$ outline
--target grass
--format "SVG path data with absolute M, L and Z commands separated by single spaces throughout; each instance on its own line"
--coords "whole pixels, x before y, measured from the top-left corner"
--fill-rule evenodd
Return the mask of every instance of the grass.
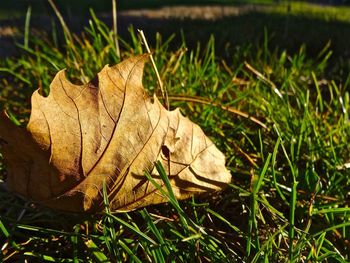
M 245 47 L 249 43 L 255 44 L 263 42 L 264 31 L 268 29 L 269 45 L 271 49 L 280 48 L 291 54 L 297 53 L 300 46 L 306 44 L 308 55 L 316 56 L 329 40 L 333 53 L 331 60 L 332 67 L 327 68 L 331 77 L 338 80 L 335 74 L 342 75 L 340 79 L 346 77 L 350 71 L 350 45 L 345 40 L 350 33 L 349 21 L 350 15 L 350 8 L 346 6 L 332 6 L 312 4 L 299 1 L 289 1 L 292 8 L 288 8 L 288 1 L 281 1 L 277 3 L 271 0 L 261 1 L 250 0 L 244 2 L 255 6 L 250 12 L 230 17 L 225 17 L 216 21 L 208 21 L 184 19 L 169 19 L 165 21 L 154 18 L 132 18 L 136 28 L 141 28 L 146 32 L 160 32 L 163 38 L 169 38 L 174 32 L 179 36 L 170 43 L 170 49 L 175 50 L 181 45 L 182 40 L 180 36 L 183 32 L 188 48 L 195 49 L 198 39 L 204 46 L 212 33 L 216 35 L 216 53 L 221 57 L 229 60 L 232 53 L 236 52 L 237 46 Z M 112 26 L 112 20 L 109 16 L 112 4 L 108 1 L 97 6 L 95 1 L 73 1 L 72 3 L 56 1 L 59 8 L 62 12 L 72 32 L 81 32 L 85 26 L 89 26 L 87 22 L 90 15 L 88 9 L 91 4 L 97 14 L 108 26 Z M 0 43 L 4 47 L 0 52 L 0 56 L 16 55 L 17 51 L 11 44 L 12 38 L 21 39 L 17 31 L 22 29 L 25 22 L 24 18 L 27 11 L 27 1 L 17 5 L 15 11 L 11 2 L 1 1 L 0 10 L 12 20 L 3 20 L 2 27 L 4 31 Z M 38 30 L 57 31 L 54 23 L 55 19 L 49 15 L 42 17 L 37 14 L 50 14 L 51 8 L 47 2 L 43 0 L 45 4 L 39 1 L 32 4 L 31 21 L 32 31 Z M 133 8 L 151 8 L 164 3 L 174 4 L 182 1 L 140 1 L 136 1 L 118 2 L 118 10 Z M 127 30 L 130 19 L 122 17 L 119 22 L 119 33 L 121 37 L 131 43 L 130 35 Z M 241 1 L 231 0 L 215 2 L 238 6 Z M 152 33 L 148 40 L 152 46 L 157 45 Z M 195 1 L 187 1 L 188 4 L 195 4 Z M 9 31 L 13 31 L 13 35 L 6 35 Z M 21 18 L 16 18 L 19 13 Z M 204 4 L 211 1 L 205 1 Z
M 335 74 L 336 80 L 327 71 L 331 51 L 327 45 L 314 58 L 307 55 L 305 46 L 301 46 L 297 52 L 291 53 L 281 48 L 271 50 L 269 36 L 266 31 L 263 40 L 257 45 L 252 44 L 238 47 L 223 59 L 217 56 L 216 39 L 212 35 L 204 47 L 190 48 L 184 39 L 175 50 L 170 48 L 172 37 L 164 39 L 157 33 L 153 46 L 153 54 L 163 82 L 168 91 L 171 108 L 180 107 L 182 112 L 202 127 L 227 157 L 227 166 L 233 175 L 233 183 L 224 191 L 215 195 L 178 202 L 174 197 L 170 186 L 162 192 L 170 199 L 168 204 L 154 206 L 127 213 L 114 214 L 109 211 L 107 197 L 105 212 L 95 215 L 63 214 L 19 198 L 5 191 L 0 191 L 0 244 L 1 248 L 0 259 L 5 262 L 37 261 L 60 262 L 188 262 L 194 260 L 200 262 L 284 262 L 348 262 L 350 258 L 349 158 L 350 154 L 349 92 L 350 76 Z M 131 27 L 129 41 L 120 40 L 121 58 L 117 54 L 112 31 L 93 14 L 89 26 L 81 36 L 65 36 L 61 41 L 58 33 L 34 35 L 27 28 L 20 56 L 0 61 L 0 105 L 11 113 L 13 121 L 24 126 L 28 119 L 31 93 L 40 86 L 47 92 L 51 80 L 59 69 L 66 68 L 72 81 L 76 83 L 89 81 L 106 63 L 114 64 L 127 57 L 145 52 L 136 33 Z M 145 71 L 144 85 L 152 94 L 156 89 L 156 76 L 149 65 Z M 170 185 L 166 174 L 160 165 L 156 166 L 166 186 Z M 3 180 L 7 170 L 1 163 L 0 173 Z
M 121 10 L 134 9 L 157 8 L 164 6 L 181 5 L 212 5 L 214 4 L 219 5 L 221 4 L 226 5 L 257 4 L 261 4 L 265 5 L 274 3 L 273 0 L 202 0 L 191 0 L 190 2 L 185 0 L 151 0 L 145 1 L 139 0 L 125 1 L 127 0 L 118 1 L 118 6 Z M 68 2 L 63 0 L 56 0 L 57 5 L 59 6 L 61 11 L 66 12 L 71 12 L 75 15 L 88 12 L 91 7 L 97 12 L 101 11 L 104 12 L 109 12 L 111 8 L 111 4 L 110 1 L 104 1 L 102 2 L 97 0 L 77 1 Z M 3 1 L 0 4 L 0 11 L 0 18 L 11 18 L 13 14 L 20 14 L 19 9 L 23 14 L 30 4 L 38 14 L 41 14 L 49 8 L 47 1 L 43 0 L 30 1 L 26 0 L 17 0 L 15 5 L 9 2 Z
M 118 9 L 122 10 L 135 9 L 146 9 L 159 8 L 165 6 L 188 5 L 232 5 L 236 6 L 247 5 L 255 5 L 264 12 L 286 15 L 301 16 L 311 18 L 318 18 L 327 21 L 337 21 L 348 22 L 350 17 L 350 7 L 346 6 L 328 5 L 314 4 L 303 1 L 292 1 L 284 0 L 277 2 L 273 0 L 193 0 L 189 1 L 185 0 L 151 0 L 147 1 L 137 0 L 131 1 L 118 1 Z M 50 7 L 45 0 L 37 1 L 17 0 L 15 6 L 10 2 L 0 2 L 0 19 L 11 19 L 25 15 L 28 5 L 32 6 L 34 14 L 41 14 L 47 12 Z M 109 12 L 112 7 L 109 1 L 102 2 L 97 0 L 81 1 L 68 2 L 61 0 L 56 0 L 57 4 L 64 13 L 70 16 L 86 15 L 91 7 L 97 12 Z

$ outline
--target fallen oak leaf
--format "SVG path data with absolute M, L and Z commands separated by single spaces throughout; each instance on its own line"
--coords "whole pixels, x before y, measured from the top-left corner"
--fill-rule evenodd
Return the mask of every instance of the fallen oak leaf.
M 6 143 L 2 143 L 2 152 L 8 169 L 7 182 L 9 189 L 23 196 L 50 207 L 66 211 L 81 212 L 86 211 L 91 212 L 100 211 L 103 207 L 103 196 L 102 189 L 105 182 L 111 211 L 127 211 L 148 205 L 166 202 L 166 198 L 160 194 L 155 186 L 148 181 L 144 174 L 147 170 L 156 182 L 162 186 L 162 182 L 154 164 L 159 160 L 167 171 L 175 196 L 179 199 L 184 199 L 198 193 L 221 190 L 231 179 L 231 175 L 225 167 L 225 157 L 197 125 L 181 115 L 178 109 L 171 111 L 165 110 L 156 97 L 150 98 L 142 86 L 143 68 L 148 55 L 130 58 L 112 67 L 105 66 L 92 81 L 84 85 L 74 85 L 66 79 L 64 70 L 59 72 L 51 83 L 49 96 L 43 97 L 37 89 L 32 96 L 32 112 L 26 129 L 14 126 L 4 112 L 0 117 L 0 138 Z

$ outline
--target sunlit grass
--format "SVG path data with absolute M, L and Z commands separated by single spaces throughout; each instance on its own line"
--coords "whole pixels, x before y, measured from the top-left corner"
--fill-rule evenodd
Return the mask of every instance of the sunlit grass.
M 350 23 L 350 6 L 336 6 L 330 5 L 314 4 L 305 2 L 297 1 L 290 1 L 290 3 L 285 1 L 280 4 L 268 6 L 270 7 L 265 10 L 268 12 L 280 14 L 285 15 L 292 15 L 298 17 L 303 17 L 311 19 L 318 19 L 322 21 L 339 21 L 343 22 Z
M 215 37 L 209 39 L 206 46 L 190 50 L 184 40 L 176 50 L 168 48 L 173 38 L 165 39 L 157 33 L 153 54 L 163 82 L 169 94 L 171 108 L 180 107 L 183 113 L 202 127 L 227 157 L 227 165 L 233 175 L 233 182 L 222 193 L 180 202 L 174 198 L 165 172 L 160 165 L 156 166 L 167 188 L 162 193 L 170 199 L 168 204 L 158 205 L 127 213 L 112 214 L 106 203 L 105 211 L 97 215 L 79 215 L 58 213 L 21 199 L 1 189 L 0 194 L 0 261 L 11 262 L 29 260 L 59 262 L 190 262 L 194 260 L 200 262 L 280 262 L 285 260 L 311 262 L 349 262 L 350 217 L 349 200 L 350 185 L 349 166 L 350 147 L 349 98 L 349 78 L 335 82 L 326 72 L 330 51 L 327 45 L 316 58 L 307 57 L 304 45 L 293 55 L 282 49 L 270 50 L 267 32 L 261 44 L 240 47 L 225 60 L 216 56 Z M 28 36 L 20 47 L 21 56 L 0 61 L 0 105 L 11 113 L 13 120 L 24 126 L 30 113 L 30 94 L 39 87 L 48 92 L 49 84 L 59 69 L 66 68 L 72 81 L 81 83 L 90 79 L 106 64 L 116 64 L 122 59 L 145 52 L 137 33 L 130 27 L 130 41 L 126 42 L 120 39 L 121 58 L 117 54 L 112 31 L 92 14 L 90 24 L 82 36 L 63 37 L 53 30 L 50 35 Z M 144 75 L 144 85 L 151 94 L 157 89 L 156 76 L 149 64 Z M 6 169 L 0 164 L 1 178 L 5 177 Z

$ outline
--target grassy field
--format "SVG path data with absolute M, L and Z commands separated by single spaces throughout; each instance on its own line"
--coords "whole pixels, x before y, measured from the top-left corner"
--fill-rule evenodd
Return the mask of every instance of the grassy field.
M 232 5 L 236 6 L 245 5 L 255 5 L 265 7 L 268 12 L 273 12 L 281 14 L 302 15 L 312 18 L 317 17 L 328 20 L 332 20 L 349 21 L 350 13 L 350 6 L 325 5 L 321 3 L 309 3 L 306 1 L 294 1 L 282 0 L 278 1 L 274 0 L 193 0 L 189 1 L 185 0 L 150 0 L 146 1 L 140 0 L 129 0 L 127 1 L 118 1 L 118 8 L 120 11 L 132 9 L 146 9 L 159 8 L 164 6 L 187 5 L 197 5 L 201 6 L 206 5 Z M 23 0 L 16 0 L 16 5 L 9 1 L 2 1 L 0 4 L 0 19 L 18 17 L 25 14 L 28 6 L 31 6 L 33 10 L 33 14 L 42 14 L 50 10 L 50 6 L 46 0 L 37 0 L 33 1 Z M 96 12 L 110 12 L 112 7 L 110 1 L 89 0 L 87 1 L 72 1 L 56 0 L 55 2 L 63 13 L 71 13 L 75 15 L 86 15 L 91 7 Z M 286 7 L 291 4 L 291 9 Z
M 154 36 L 156 32 L 160 32 L 163 38 L 168 38 L 175 32 L 176 36 L 169 46 L 173 50 L 178 48 L 183 40 L 181 34 L 185 39 L 189 48 L 195 49 L 198 41 L 204 46 L 212 33 L 216 35 L 216 54 L 226 59 L 230 59 L 231 54 L 236 52 L 236 46 L 256 45 L 262 43 L 266 29 L 269 37 L 269 49 L 279 48 L 293 54 L 297 52 L 301 45 L 306 44 L 306 49 L 305 53 L 309 56 L 315 57 L 330 40 L 330 48 L 334 54 L 330 57 L 332 66 L 327 69 L 331 75 L 338 74 L 342 78 L 346 78 L 350 69 L 350 43 L 350 7 L 342 6 L 328 6 L 295 1 L 291 1 L 291 9 L 288 8 L 288 1 L 281 1 L 277 3 L 271 0 L 257 0 L 241 1 L 235 0 L 211 1 L 207 0 L 200 3 L 202 5 L 210 4 L 241 5 L 245 4 L 254 5 L 255 9 L 237 16 L 225 17 L 216 21 L 209 21 L 182 19 L 169 19 L 165 21 L 155 18 L 136 17 L 132 18 L 119 17 L 119 35 L 128 42 L 132 41 L 128 29 L 129 23 L 133 24 L 135 29 L 142 28 L 149 36 L 149 42 L 154 46 L 156 41 Z M 65 16 L 70 29 L 75 32 L 81 32 L 84 28 L 89 26 L 89 7 L 92 6 L 99 18 L 110 27 L 113 23 L 110 15 L 111 5 L 110 1 L 101 2 L 92 0 L 81 3 L 77 1 L 69 2 L 58 2 L 59 8 Z M 15 33 L 11 36 L 1 35 L 2 30 L 9 29 L 15 32 L 23 29 L 28 5 L 27 1 L 19 2 L 15 5 L 3 0 L 0 4 L 0 45 L 4 45 L 0 52 L 0 56 L 15 55 L 17 50 L 11 42 L 13 37 L 23 42 L 20 35 Z M 45 30 L 57 36 L 51 36 L 60 41 L 56 34 L 61 30 L 54 24 L 59 22 L 52 15 L 52 10 L 46 1 L 33 1 L 31 16 L 31 25 L 32 31 Z M 184 4 L 184 1 L 119 1 L 119 10 L 125 10 L 131 8 L 149 8 L 167 5 Z M 195 0 L 185 3 L 193 5 L 197 3 Z
M 172 34 L 152 36 L 152 48 L 157 66 L 169 95 L 171 108 L 180 107 L 183 114 L 199 124 L 225 154 L 233 180 L 226 190 L 215 195 L 178 202 L 172 197 L 170 188 L 166 194 L 170 203 L 145 208 L 133 212 L 113 214 L 108 211 L 95 215 L 63 214 L 19 198 L 3 190 L 0 193 L 0 261 L 9 262 L 128 262 L 316 262 L 348 262 L 350 258 L 350 211 L 349 204 L 350 182 L 350 151 L 349 92 L 350 78 L 345 63 L 334 64 L 331 60 L 332 51 L 326 40 L 310 57 L 303 45 L 290 50 L 280 45 L 277 49 L 271 44 L 269 32 L 262 30 L 260 40 L 249 44 L 232 46 L 222 56 L 223 38 L 209 37 L 204 45 L 189 43 L 184 29 L 184 38 L 174 44 Z M 66 68 L 73 83 L 82 83 L 92 78 L 106 64 L 114 64 L 125 58 L 146 52 L 137 34 L 130 28 L 127 42 L 120 39 L 121 57 L 117 55 L 113 35 L 109 28 L 93 16 L 83 35 L 71 40 L 68 36 L 61 41 L 57 41 L 57 34 L 33 34 L 26 27 L 19 57 L 0 60 L 0 106 L 9 112 L 15 124 L 26 125 L 30 112 L 30 94 L 39 87 L 47 91 L 53 77 L 59 69 Z M 157 82 L 153 68 L 148 64 L 144 78 L 144 86 L 152 93 L 156 90 Z M 6 178 L 6 168 L 0 162 L 0 178 Z
M 189 1 L 183 0 L 150 0 L 146 1 L 138 0 L 122 0 L 117 2 L 120 10 L 134 9 L 157 8 L 164 6 L 179 5 L 213 5 L 220 4 L 229 5 L 252 4 L 273 4 L 273 0 L 198 0 L 193 0 Z M 97 12 L 101 11 L 104 12 L 109 12 L 111 9 L 111 1 L 88 0 L 86 1 L 74 1 L 56 0 L 55 2 L 60 8 L 62 12 L 74 12 L 74 14 L 80 15 L 92 8 Z M 16 0 L 16 5 L 8 1 L 2 1 L 0 4 L 0 13 L 0 17 L 6 17 L 10 18 L 12 13 L 22 12 L 23 15 L 30 4 L 35 11 L 35 13 L 41 13 L 51 8 L 46 0 Z

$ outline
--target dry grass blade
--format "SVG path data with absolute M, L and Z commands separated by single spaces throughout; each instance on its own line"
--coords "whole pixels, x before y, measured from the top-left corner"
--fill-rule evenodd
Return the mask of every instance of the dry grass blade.
M 233 108 L 229 106 L 225 106 L 202 98 L 189 96 L 182 96 L 178 95 L 180 96 L 169 96 L 170 101 L 171 100 L 178 101 L 184 101 L 197 103 L 214 106 L 214 107 L 218 107 L 224 110 L 235 114 L 248 119 L 252 121 L 260 126 L 265 129 L 267 129 L 267 125 L 265 124 L 261 121 L 256 118 L 251 116 L 248 114 Z
M 169 110 L 169 102 L 167 92 L 165 88 L 164 90 L 163 84 L 158 71 L 152 54 L 150 49 L 146 38 L 144 34 L 143 30 L 138 30 L 139 33 L 145 46 L 148 53 L 149 53 L 151 62 L 156 74 L 159 86 L 161 91 L 165 106 L 166 109 Z
M 48 0 L 49 3 L 53 9 L 56 15 L 60 22 L 65 33 L 71 42 L 73 41 L 73 39 L 69 29 L 68 28 L 68 27 L 65 22 L 63 17 L 60 12 L 57 8 L 53 0 Z
M 118 38 L 117 23 L 117 7 L 116 0 L 112 0 L 113 24 L 113 30 L 115 43 L 116 53 L 119 58 L 120 58 L 120 51 Z
M 277 88 L 275 84 L 270 80 L 268 79 L 261 73 L 248 63 L 246 62 L 244 62 L 244 64 L 248 70 L 249 70 L 253 73 L 260 79 L 271 86 L 272 87 L 274 92 L 281 98 L 283 97 L 281 93 Z

